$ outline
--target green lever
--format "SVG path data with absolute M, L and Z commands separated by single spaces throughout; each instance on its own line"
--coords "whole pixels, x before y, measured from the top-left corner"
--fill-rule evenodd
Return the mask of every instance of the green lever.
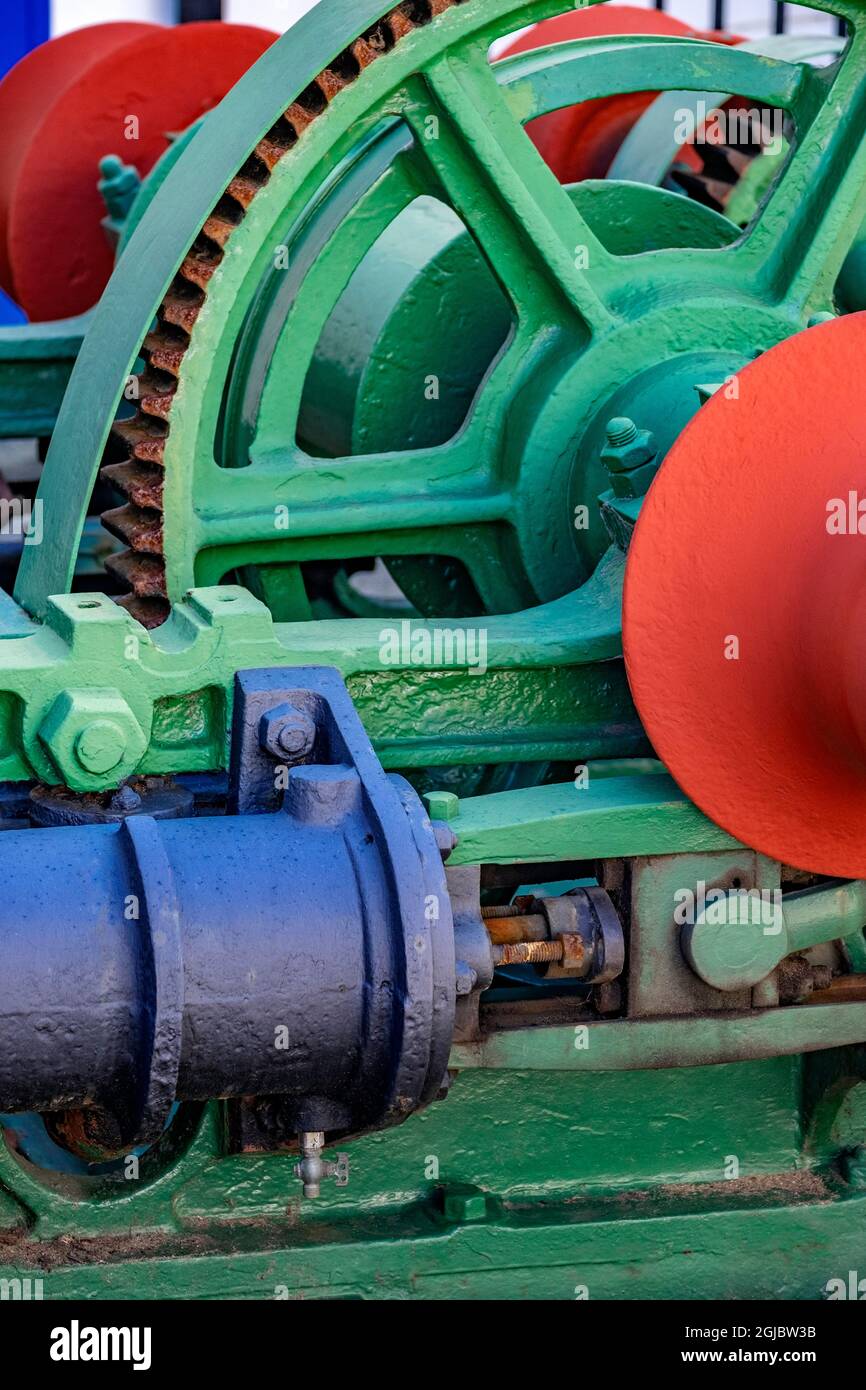
M 752 987 L 768 976 L 786 956 L 835 939 L 850 939 L 849 954 L 856 969 L 864 965 L 863 927 L 866 922 L 866 881 L 853 881 L 824 885 L 786 896 L 783 902 L 780 892 L 754 889 L 734 889 L 704 906 L 693 924 L 684 925 L 680 942 L 684 956 L 697 975 L 713 988 L 729 991 Z

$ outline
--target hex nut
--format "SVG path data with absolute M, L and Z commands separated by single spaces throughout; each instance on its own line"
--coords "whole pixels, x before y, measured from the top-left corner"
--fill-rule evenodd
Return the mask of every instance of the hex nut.
M 657 457 L 658 447 L 652 432 L 644 429 L 636 429 L 633 437 L 622 443 L 607 442 L 601 453 L 601 459 L 610 473 L 630 472 L 651 463 Z
M 563 953 L 561 963 L 563 969 L 579 973 L 586 973 L 588 965 L 587 957 L 588 953 L 586 944 L 580 933 L 563 931 L 557 935 L 557 939 L 562 943 Z
M 437 789 L 425 793 L 423 798 L 426 804 L 430 819 L 434 822 L 449 822 L 453 820 L 459 815 L 460 803 L 458 796 L 450 791 Z
M 310 716 L 293 705 L 283 702 L 265 713 L 260 720 L 259 735 L 262 749 L 278 760 L 290 763 L 299 762 L 313 750 L 316 737 L 316 724 Z
M 97 790 L 112 784 L 116 785 L 135 771 L 148 748 L 148 739 L 130 705 L 117 689 L 66 690 L 58 695 L 39 728 L 38 736 L 64 782 L 73 790 Z

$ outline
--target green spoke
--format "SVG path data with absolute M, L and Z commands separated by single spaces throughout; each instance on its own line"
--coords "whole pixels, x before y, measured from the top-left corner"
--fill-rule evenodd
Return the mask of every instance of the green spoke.
M 476 463 L 474 436 L 468 433 L 455 443 L 434 449 L 328 460 L 312 459 L 298 450 L 278 450 L 260 456 L 255 467 L 243 470 L 219 470 L 208 491 L 208 502 L 198 513 L 203 546 L 232 544 L 242 537 L 250 541 L 275 541 L 422 528 L 434 531 L 499 520 L 506 515 L 511 501 L 507 491 L 491 486 L 489 472 Z
M 306 376 L 321 334 L 349 280 L 376 241 L 401 212 L 422 192 L 408 159 L 399 151 L 405 142 L 398 130 L 382 151 L 386 159 L 395 147 L 398 152 L 393 163 L 382 168 L 376 180 L 362 192 L 347 216 L 342 198 L 335 199 L 335 208 L 326 203 L 295 242 L 284 275 L 285 282 L 274 295 L 270 314 L 279 326 L 276 344 L 266 365 L 264 381 L 258 380 L 260 396 L 253 412 L 249 384 L 242 416 L 256 415 L 256 433 L 246 450 L 252 455 L 268 451 L 296 434 Z M 254 342 L 253 361 L 262 343 L 267 350 L 272 340 L 267 315 L 253 323 L 248 335 Z
M 798 316 L 832 303 L 833 287 L 847 255 L 866 217 L 866 74 L 863 69 L 866 35 L 857 35 L 818 112 L 803 135 L 789 165 L 747 241 L 739 250 L 739 259 L 749 265 L 771 299 L 787 303 Z
M 419 151 L 472 234 L 522 319 L 563 324 L 575 316 L 594 333 L 606 329 L 614 318 L 605 300 L 613 259 L 601 245 L 515 119 L 485 58 L 444 56 L 426 67 L 423 80 L 412 83 L 404 114 L 416 135 Z

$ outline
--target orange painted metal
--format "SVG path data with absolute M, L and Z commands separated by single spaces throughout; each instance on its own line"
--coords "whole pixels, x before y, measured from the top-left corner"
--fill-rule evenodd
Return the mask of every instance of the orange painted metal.
M 866 546 L 866 398 L 858 366 L 866 353 L 866 313 L 818 325 L 783 342 L 744 369 L 733 386 L 712 396 L 674 443 L 646 497 L 629 551 L 624 598 L 624 642 L 627 670 L 636 705 L 655 749 L 682 788 L 710 818 L 741 841 L 789 865 L 833 876 L 866 877 Z
M 656 96 L 655 91 L 600 98 L 542 116 L 529 124 L 527 130 L 540 153 L 561 182 L 572 183 L 582 179 L 604 177 L 622 141 L 634 123 Z M 544 21 L 514 40 L 499 56 L 507 57 L 551 44 L 578 39 L 633 34 L 684 36 L 731 42 L 730 36 L 696 31 L 664 11 L 644 9 L 633 6 L 606 4 L 597 5 Z
M 26 170 L 28 161 L 40 162 L 36 135 L 45 118 L 47 101 L 58 101 L 69 87 L 78 82 L 90 66 L 132 40 L 149 32 L 152 26 L 140 23 L 111 23 L 87 27 L 58 37 L 37 47 L 14 66 L 0 83 L 0 131 L 4 132 L 0 145 L 0 284 L 10 294 L 14 294 L 14 281 L 8 246 L 11 207 L 19 177 L 24 173 L 36 174 L 38 169 Z
M 35 322 L 86 312 L 97 301 L 111 273 L 114 258 L 101 224 L 106 212 L 97 188 L 100 157 L 115 153 L 145 176 L 167 146 L 170 134 L 180 132 L 216 104 L 277 37 L 265 29 L 214 22 L 168 27 L 140 23 L 96 25 L 49 41 L 25 57 L 0 83 L 0 129 L 5 133 L 0 150 L 0 284 Z

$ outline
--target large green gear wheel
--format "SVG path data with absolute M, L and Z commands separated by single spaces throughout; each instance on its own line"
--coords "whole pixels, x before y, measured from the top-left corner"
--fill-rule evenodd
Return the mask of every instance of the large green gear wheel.
M 128 375 L 143 354 L 137 415 L 116 428 L 126 450 L 109 475 L 129 500 L 110 520 L 131 547 L 113 566 L 132 588 L 131 611 L 155 626 L 193 584 L 213 584 L 247 566 L 280 574 L 281 602 L 302 604 L 300 564 L 401 556 L 447 557 L 463 566 L 484 611 L 505 613 L 567 593 L 588 576 L 598 551 L 574 520 L 604 483 L 597 461 L 609 417 L 628 413 L 653 430 L 664 453 L 697 406 L 696 385 L 724 378 L 831 307 L 833 284 L 866 211 L 866 81 L 864 11 L 853 3 L 824 6 L 847 17 L 853 34 L 842 61 L 822 71 L 690 39 L 622 38 L 559 45 L 489 66 L 492 40 L 567 8 L 560 0 L 416 0 L 395 6 L 326 0 L 270 50 L 190 142 L 134 233 L 88 334 L 56 429 L 42 482 L 51 542 L 24 555 L 15 596 L 31 613 L 43 614 L 48 594 L 68 590 L 87 504 Z M 399 214 L 425 195 L 439 198 L 457 212 L 507 299 L 512 323 L 504 346 L 485 374 L 465 422 L 446 443 L 322 460 L 299 444 L 298 423 L 309 368 L 333 308 L 366 255 Z M 547 168 L 520 127 L 544 112 L 599 96 L 669 88 L 734 92 L 792 115 L 798 131 L 797 146 L 746 236 L 712 247 L 697 243 L 621 255 Z
M 395 220 L 366 257 L 339 300 L 319 342 L 306 385 L 300 413 L 300 435 L 315 454 L 359 456 L 442 445 L 457 435 L 489 368 L 512 328 L 509 306 L 477 246 L 455 213 L 434 199 L 418 199 Z M 622 256 L 678 246 L 717 248 L 733 242 L 739 231 L 729 220 L 678 195 L 632 182 L 587 180 L 568 189 L 576 207 L 607 250 Z M 387 566 L 416 609 L 429 616 L 465 617 L 485 612 L 464 568 L 435 556 L 393 556 Z M 586 529 L 575 532 L 580 572 L 589 574 L 610 542 L 598 514 L 593 508 Z M 583 488 L 588 497 L 607 485 L 597 460 L 589 456 Z M 439 397 L 432 408 L 419 386 L 431 376 L 439 385 Z

